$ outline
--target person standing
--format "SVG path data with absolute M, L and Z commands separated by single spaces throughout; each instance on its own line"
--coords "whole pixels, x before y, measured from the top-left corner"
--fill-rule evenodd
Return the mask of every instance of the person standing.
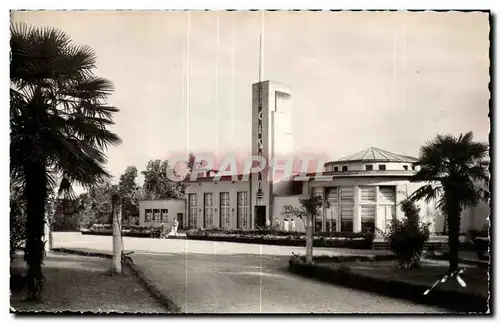
M 174 218 L 173 225 L 173 233 L 176 238 L 177 236 L 177 231 L 179 224 L 178 220 L 176 219 L 178 218 Z
M 275 230 L 280 231 L 281 227 L 280 229 L 280 219 L 278 218 L 276 218 L 275 225 Z
M 292 232 L 296 232 L 296 227 L 293 217 L 291 220 L 291 230 Z
M 288 219 L 285 218 L 284 221 L 284 231 L 287 232 L 289 231 L 289 224 Z

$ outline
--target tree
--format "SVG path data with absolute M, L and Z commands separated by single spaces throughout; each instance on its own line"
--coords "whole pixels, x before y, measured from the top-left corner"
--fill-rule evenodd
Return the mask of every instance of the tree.
M 170 167 L 167 160 L 150 160 L 146 166 L 146 170 L 141 172 L 144 176 L 144 184 L 143 186 L 146 199 L 153 199 L 151 200 L 159 199 L 178 198 L 182 198 L 184 194 L 184 183 L 179 181 L 178 182 L 170 180 L 167 176 L 167 171 Z
M 469 132 L 464 135 L 461 134 L 458 138 L 451 135 L 439 135 L 421 148 L 419 161 L 415 164 L 421 166 L 412 179 L 413 182 L 422 182 L 427 183 L 410 196 L 411 200 L 415 201 L 423 198 L 427 201 L 435 199 L 438 207 L 447 218 L 449 237 L 448 243 L 449 249 L 449 274 L 455 273 L 458 269 L 458 255 L 461 214 L 465 207 L 476 205 L 480 200 L 489 198 L 489 192 L 479 184 L 488 182 L 488 175 L 483 162 L 488 154 L 488 144 L 473 141 L 473 133 Z
M 123 221 L 127 223 L 137 223 L 139 216 L 139 200 L 141 196 L 140 192 L 138 192 L 139 188 L 135 182 L 138 174 L 137 168 L 134 166 L 128 166 L 125 171 L 120 177 L 118 186 L 121 198 L 122 204 L 122 211 Z
M 420 208 L 417 207 L 413 201 L 407 200 L 401 201 L 401 207 L 405 215 L 403 219 L 394 218 L 390 220 L 387 232 L 384 233 L 384 239 L 398 259 L 401 268 L 408 268 L 419 267 L 424 247 L 424 246 L 430 235 L 428 223 L 423 223 L 420 219 Z
M 27 278 L 28 299 L 37 300 L 43 288 L 43 277 L 42 268 L 44 253 L 43 237 L 45 218 L 44 214 L 48 191 L 56 186 L 56 176 L 62 176 L 60 191 L 70 192 L 72 183 L 77 182 L 86 188 L 110 177 L 104 166 L 107 160 L 103 149 L 121 142 L 118 136 L 106 128 L 113 124 L 112 115 L 119 110 L 108 105 L 106 100 L 113 90 L 113 84 L 106 79 L 95 76 L 93 70 L 96 66 L 96 53 L 88 46 L 73 45 L 68 34 L 53 28 L 31 28 L 25 24 L 11 25 L 10 106 L 10 147 L 11 169 L 14 179 L 21 184 L 26 203 L 26 235 L 25 258 L 28 268 Z
M 301 198 L 300 201 L 301 207 L 297 211 L 296 209 L 294 213 L 301 218 L 306 218 L 306 263 L 312 263 L 313 253 L 313 226 L 315 217 L 318 213 L 323 204 L 323 200 L 322 196 L 315 195 L 311 195 L 306 197 Z

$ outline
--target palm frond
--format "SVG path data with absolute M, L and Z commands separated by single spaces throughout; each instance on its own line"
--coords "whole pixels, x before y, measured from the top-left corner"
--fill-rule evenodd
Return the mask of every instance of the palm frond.
M 415 202 L 419 200 L 424 199 L 426 202 L 430 202 L 432 200 L 439 200 L 442 194 L 442 188 L 438 185 L 434 184 L 428 184 L 419 188 L 413 193 L 408 197 L 408 201 Z

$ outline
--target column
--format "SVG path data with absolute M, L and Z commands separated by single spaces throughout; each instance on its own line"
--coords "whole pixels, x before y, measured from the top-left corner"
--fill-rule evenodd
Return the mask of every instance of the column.
M 375 227 L 385 232 L 385 209 L 380 208 L 379 204 L 380 194 L 379 186 L 377 185 L 375 186 L 376 202 L 375 225 Z M 377 230 L 375 230 L 375 235 L 377 235 Z
M 353 213 L 354 211 L 353 218 L 353 231 L 356 232 L 360 232 L 361 230 L 361 222 L 360 201 L 360 190 L 358 185 L 354 186 L 354 204 Z
M 322 231 L 326 231 L 326 224 L 327 214 L 326 201 L 327 197 L 326 196 L 326 192 L 327 188 L 326 187 L 322 187 L 322 210 L 323 216 L 322 227 Z

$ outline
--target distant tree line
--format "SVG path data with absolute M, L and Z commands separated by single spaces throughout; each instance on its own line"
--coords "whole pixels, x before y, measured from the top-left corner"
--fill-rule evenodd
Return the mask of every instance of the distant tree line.
M 168 170 L 171 166 L 167 160 L 149 160 L 145 168 L 141 173 L 145 177 L 142 187 L 137 184 L 138 171 L 135 166 L 128 166 L 119 179 L 118 185 L 108 182 L 96 185 L 72 199 L 64 198 L 57 199 L 55 203 L 54 220 L 52 227 L 54 231 L 70 231 L 77 230 L 81 227 L 90 227 L 94 224 L 101 223 L 108 223 L 111 210 L 111 195 L 118 194 L 122 200 L 122 216 L 124 224 L 135 225 L 139 224 L 139 201 L 175 198 L 185 198 L 186 181 L 177 182 L 170 180 L 166 175 Z M 192 171 L 195 156 L 191 154 L 186 164 L 188 172 Z

